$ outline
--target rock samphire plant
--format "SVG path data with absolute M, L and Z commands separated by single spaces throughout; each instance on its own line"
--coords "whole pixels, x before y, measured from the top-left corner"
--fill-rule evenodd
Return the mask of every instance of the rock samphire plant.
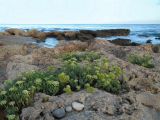
M 129 62 L 133 63 L 134 64 L 138 64 L 136 65 L 142 66 L 148 68 L 154 68 L 154 65 L 153 60 L 151 56 L 147 54 L 148 55 L 139 55 L 135 53 L 136 54 L 130 54 L 128 58 Z
M 24 73 L 16 79 L 14 80 L 6 80 L 4 86 L 4 88 L 0 90 L 0 107 L 6 111 L 8 119 L 11 120 L 18 120 L 21 109 L 31 104 L 35 93 L 40 92 L 50 95 L 54 95 L 61 94 L 64 92 L 68 93 L 66 94 L 72 94 L 74 90 L 75 91 L 80 91 L 78 90 L 84 89 L 88 92 L 90 93 L 94 92 L 95 88 L 103 89 L 104 90 L 113 93 L 119 93 L 122 88 L 122 81 L 119 80 L 123 73 L 123 72 L 120 67 L 113 65 L 110 64 L 107 58 L 104 58 L 103 55 L 98 54 L 100 53 L 91 52 L 84 52 L 80 53 L 72 53 L 63 55 L 62 59 L 60 58 L 62 61 L 62 65 L 60 68 L 48 67 L 48 70 L 42 71 L 32 71 L 25 73 Z

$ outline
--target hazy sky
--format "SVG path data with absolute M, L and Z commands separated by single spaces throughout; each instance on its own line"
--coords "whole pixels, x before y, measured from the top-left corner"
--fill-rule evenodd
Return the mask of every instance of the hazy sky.
M 160 0 L 0 0 L 0 24 L 6 24 L 4 23 L 11 24 L 71 24 L 98 23 L 160 23 Z

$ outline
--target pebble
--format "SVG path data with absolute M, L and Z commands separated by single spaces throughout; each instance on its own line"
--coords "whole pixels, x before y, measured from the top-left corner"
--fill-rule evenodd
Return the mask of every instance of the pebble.
M 52 115 L 56 118 L 60 119 L 64 117 L 65 117 L 65 115 L 66 113 L 64 108 L 60 108 L 55 110 L 52 112 Z
M 77 111 L 82 111 L 84 109 L 84 105 L 80 103 L 76 102 L 73 102 L 72 105 L 73 109 Z
M 68 106 L 65 108 L 66 112 L 71 112 L 72 111 L 72 107 L 70 106 Z

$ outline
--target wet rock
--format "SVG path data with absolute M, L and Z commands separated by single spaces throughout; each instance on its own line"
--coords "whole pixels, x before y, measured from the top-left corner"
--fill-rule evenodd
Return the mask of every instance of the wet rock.
M 65 32 L 64 35 L 66 40 L 76 40 L 77 38 L 77 36 L 78 32 Z
M 145 42 L 147 43 L 152 43 L 152 39 L 151 41 L 150 39 Z
M 134 45 L 132 46 L 139 45 L 134 43 L 132 44 L 130 39 L 125 39 L 117 38 L 117 39 L 110 41 L 112 43 L 116 45 L 125 46 L 131 46 Z
M 109 30 L 98 30 L 94 31 L 90 30 L 81 30 L 80 33 L 87 34 L 89 34 L 95 37 L 100 37 L 115 36 L 128 36 L 130 32 L 130 30 L 128 29 L 111 29 Z
M 60 108 L 55 110 L 52 112 L 52 115 L 56 118 L 60 119 L 66 116 L 64 115 L 66 114 L 64 108 Z
M 89 34 L 95 37 L 96 37 L 96 31 L 88 30 L 80 30 L 80 33 L 83 34 L 88 34 L 89 36 Z
M 131 46 L 139 46 L 141 44 L 134 42 L 133 43 L 132 41 Z
M 58 39 L 59 40 L 65 40 L 65 37 L 64 32 L 49 32 L 44 34 L 46 34 L 46 37 L 53 37 Z M 69 35 L 68 34 L 68 36 L 69 36 Z
M 81 41 L 91 40 L 97 37 L 113 36 L 127 36 L 130 32 L 130 30 L 126 29 L 114 29 L 116 30 L 112 29 L 114 30 L 99 30 L 95 31 L 89 30 L 81 30 L 78 32 L 73 31 L 63 32 L 52 32 L 46 33 L 48 37 L 55 37 L 59 40 L 83 40 Z
M 81 30 L 78 32 L 74 31 L 60 32 L 41 32 L 35 29 L 30 30 L 26 32 L 26 31 L 18 29 L 10 29 L 6 30 L 7 35 L 8 34 L 10 35 L 23 36 L 27 36 L 31 37 L 36 38 L 39 40 L 43 40 L 48 37 L 54 37 L 58 39 L 59 40 L 83 40 L 81 41 L 89 40 L 93 39 L 97 37 L 116 36 L 125 36 L 129 35 L 130 31 L 129 29 L 119 29 L 103 30 L 98 30 L 94 31 L 90 30 Z M 0 33 L 3 35 L 6 33 L 2 33 Z
M 140 34 L 137 36 L 142 37 L 146 37 L 146 38 L 150 36 L 151 35 L 145 34 Z
M 73 109 L 77 111 L 82 111 L 84 109 L 84 105 L 80 103 L 76 102 L 73 102 L 72 105 Z
M 156 37 L 155 39 L 160 40 L 160 37 Z
M 91 40 L 95 38 L 93 35 L 89 34 L 80 33 L 77 35 L 77 39 L 82 41 Z
M 96 33 L 96 37 L 100 37 L 111 36 L 128 36 L 130 34 L 130 30 L 128 29 L 112 29 L 108 30 L 97 30 Z

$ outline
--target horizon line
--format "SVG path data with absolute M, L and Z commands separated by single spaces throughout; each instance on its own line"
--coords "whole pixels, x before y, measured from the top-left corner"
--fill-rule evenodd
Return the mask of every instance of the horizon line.
M 57 23 L 59 24 L 53 23 L 37 23 L 39 24 L 33 23 L 28 23 L 30 24 L 26 23 L 28 24 L 24 23 L 0 23 L 0 25 L 99 25 L 103 24 L 101 25 L 107 24 L 105 25 L 116 24 L 114 25 L 118 24 L 116 25 L 121 24 L 122 24 L 126 25 L 124 24 L 129 25 L 139 25 L 139 24 L 143 25 L 144 24 L 144 25 L 149 24 L 153 25 L 156 24 L 154 25 L 159 24 L 160 24 L 160 23 L 73 23 L 74 24 L 68 23 Z

